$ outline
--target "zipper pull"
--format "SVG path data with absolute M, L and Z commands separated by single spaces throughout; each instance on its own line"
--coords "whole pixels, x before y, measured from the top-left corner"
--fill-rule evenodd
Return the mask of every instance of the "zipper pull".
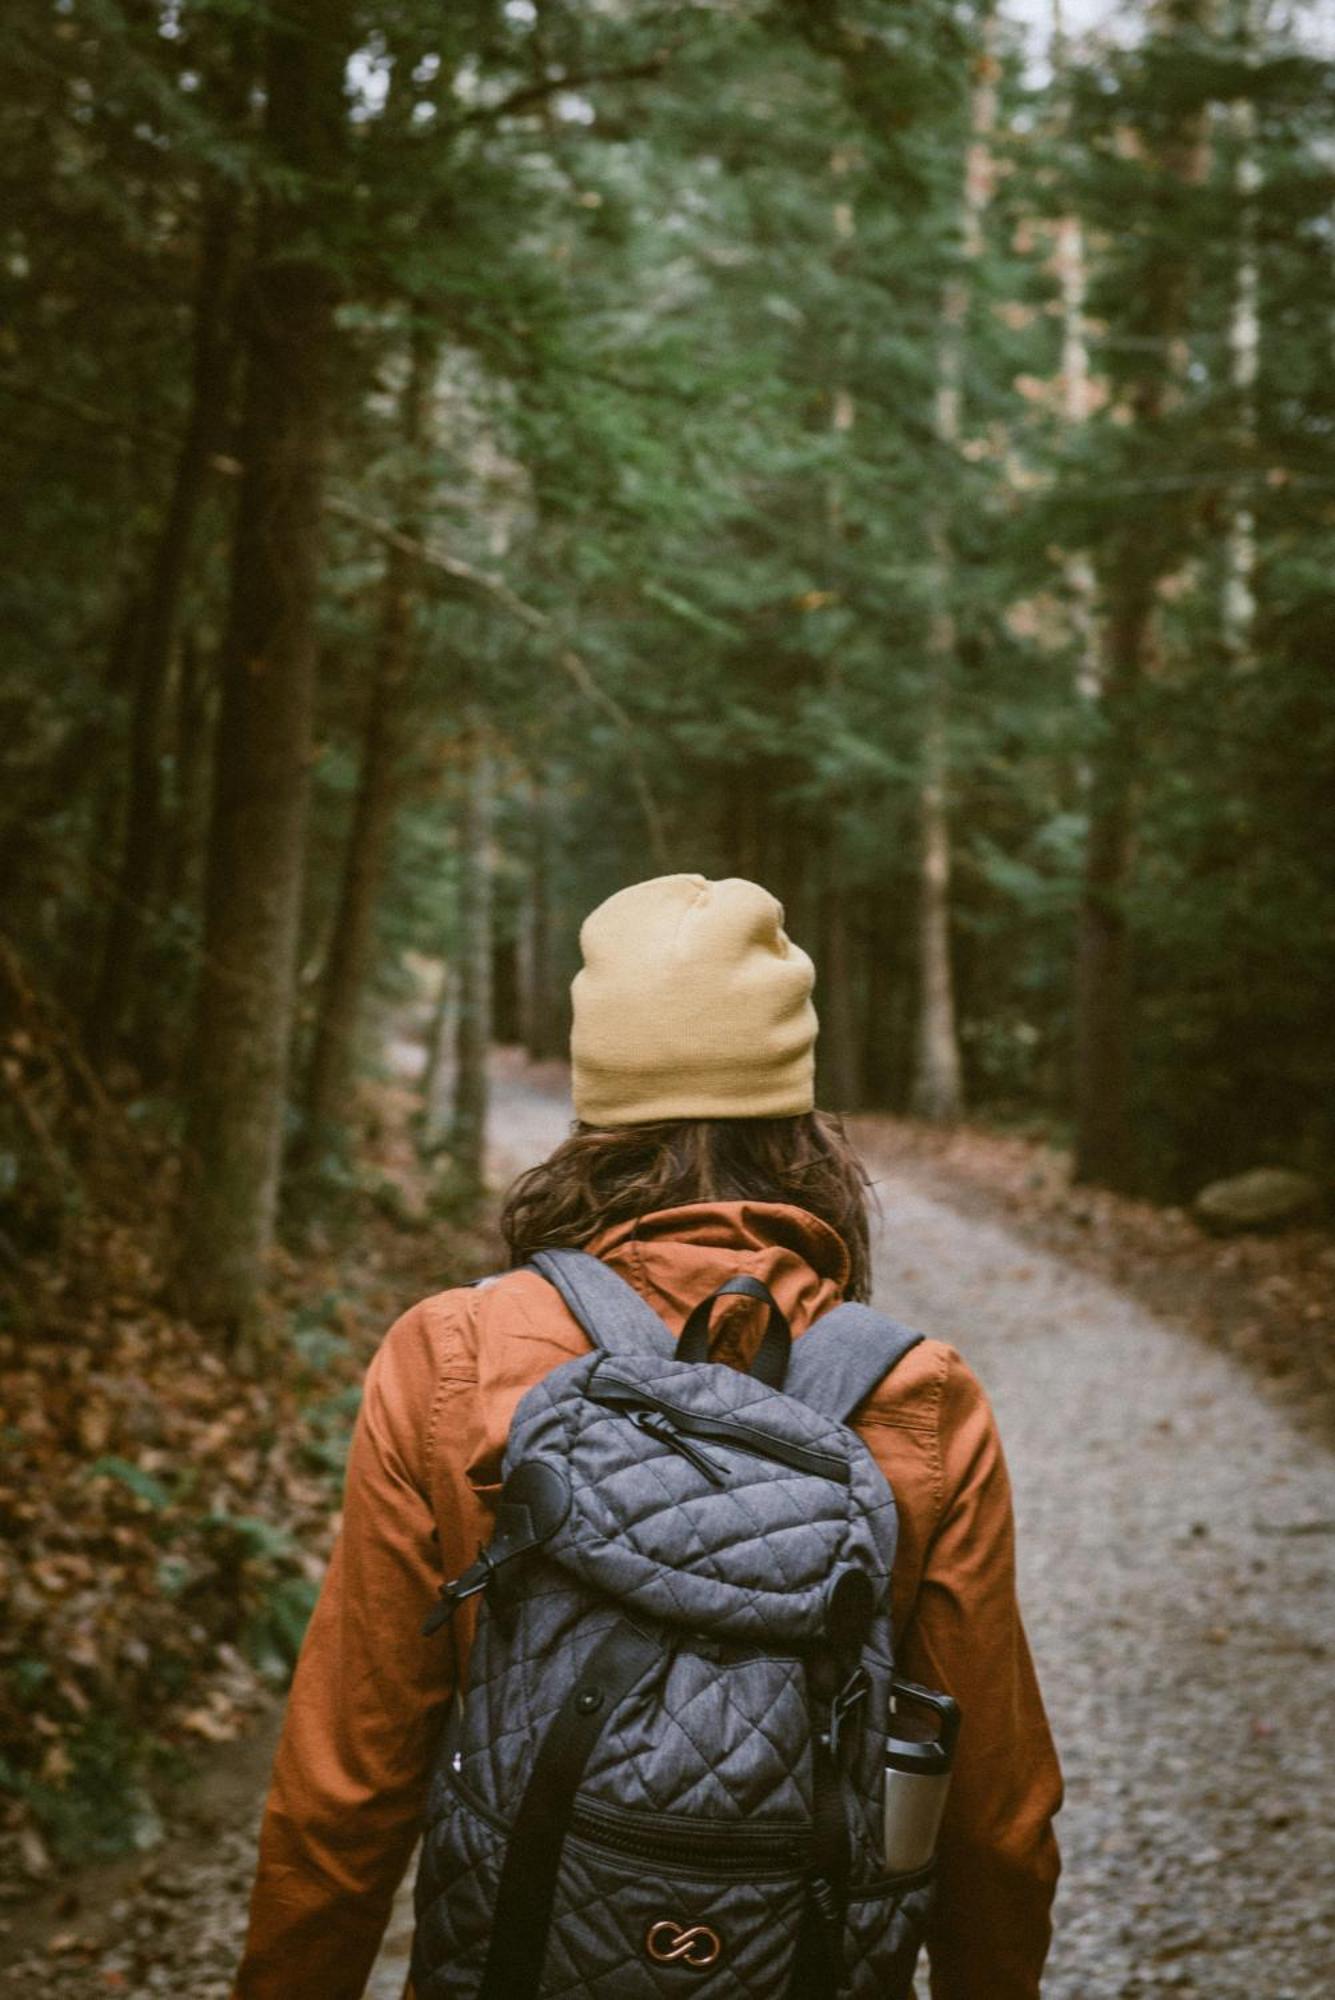
M 727 1484 L 727 1473 L 714 1458 L 686 1439 L 669 1418 L 650 1410 L 637 1410 L 632 1413 L 632 1421 L 646 1434 L 666 1445 L 695 1466 L 698 1471 L 714 1485 L 720 1488 Z

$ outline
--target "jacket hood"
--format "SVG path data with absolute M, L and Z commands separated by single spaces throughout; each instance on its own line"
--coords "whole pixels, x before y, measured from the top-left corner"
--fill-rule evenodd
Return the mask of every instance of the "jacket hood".
M 692 1308 L 730 1277 L 744 1272 L 766 1283 L 796 1336 L 842 1299 L 851 1261 L 835 1229 L 794 1204 L 752 1201 L 697 1202 L 654 1212 L 603 1230 L 586 1246 L 635 1288 L 672 1331 L 679 1334 Z M 589 1343 L 553 1288 L 534 1271 L 513 1270 L 461 1295 L 471 1302 L 470 1343 L 479 1391 L 472 1406 L 478 1425 L 464 1446 L 469 1479 L 479 1488 L 496 1483 L 515 1407 L 535 1379 L 534 1354 L 540 1348 L 548 1370 L 587 1351 Z M 721 1302 L 712 1320 L 711 1359 L 748 1369 L 763 1336 L 768 1315 L 761 1301 L 733 1298 Z
M 831 1226 L 796 1205 L 757 1201 L 698 1202 L 659 1211 L 608 1228 L 586 1246 L 626 1279 L 677 1334 L 694 1306 L 739 1272 L 754 1276 L 769 1288 L 796 1335 L 842 1299 L 850 1274 L 850 1259 L 841 1238 Z M 738 1299 L 722 1301 L 714 1317 L 713 1359 L 747 1365 L 763 1332 L 766 1316 L 757 1302 Z

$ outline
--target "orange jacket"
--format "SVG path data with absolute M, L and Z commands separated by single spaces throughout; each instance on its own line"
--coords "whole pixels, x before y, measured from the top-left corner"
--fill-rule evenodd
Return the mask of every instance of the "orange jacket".
M 588 1340 L 544 1279 L 519 1271 L 486 1288 L 447 1291 L 412 1308 L 391 1329 L 369 1367 L 348 1468 L 341 1533 L 298 1662 L 261 1833 L 258 1873 L 235 2000 L 358 2000 L 418 1834 L 429 1767 L 451 1687 L 449 1642 L 419 1634 L 442 1580 L 463 1570 L 487 1536 L 508 1428 L 519 1398 L 552 1367 L 588 1350 Z M 928 1944 L 933 2000 L 1035 2000 L 1047 1949 L 1058 1858 L 1051 1822 L 1061 1800 L 1060 1775 L 1016 1602 L 1011 1491 L 994 1419 L 978 1382 L 954 1349 L 929 1339 L 913 1351 L 861 1409 L 857 1426 L 892 1483 L 902 1520 L 892 1591 L 900 1671 L 955 1695 L 965 1715 L 940 1849 L 940 1894 Z M 849 1272 L 845 1247 L 832 1229 L 795 1206 L 721 1201 L 664 1211 L 607 1231 L 593 1246 L 678 1332 L 693 1305 L 740 1269 L 768 1284 L 797 1334 L 838 1301 Z M 745 1363 L 759 1334 L 756 1306 L 740 1298 L 717 1314 L 713 1358 Z

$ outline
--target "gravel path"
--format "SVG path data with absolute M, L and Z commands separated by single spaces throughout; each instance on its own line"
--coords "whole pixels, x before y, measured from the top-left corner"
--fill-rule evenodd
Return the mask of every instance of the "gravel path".
M 1331 1585 L 1335 1490 L 1329 1458 L 1258 1397 L 1239 1365 L 1148 1315 L 1117 1291 L 892 1177 L 879 1182 L 886 1217 L 878 1248 L 877 1297 L 890 1311 L 959 1346 L 986 1385 L 998 1414 L 1016 1491 L 1023 1608 L 1067 1778 L 1067 1803 L 1059 1824 L 1065 1867 L 1044 1994 L 1051 2000 L 1124 2000 L 1162 1994 L 1214 2000 L 1328 2000 L 1335 1991 L 1335 1875 L 1330 1748 L 1335 1741 Z
M 1001 1227 L 962 1216 L 896 1172 L 878 1183 L 885 1214 L 877 1249 L 877 1301 L 965 1352 L 997 1407 L 1017 1492 L 1022 1601 L 1069 1784 L 1060 1830 L 1065 1867 L 1045 2000 L 1145 2000 L 1158 1995 L 1217 2000 L 1328 2000 L 1335 1991 L 1335 1870 L 1329 1747 L 1335 1740 L 1330 1582 L 1335 1496 L 1329 1457 L 1256 1396 L 1239 1365 L 1144 1312 L 1116 1290 L 1019 1241 Z M 255 1805 L 246 1805 L 197 1850 L 156 1861 L 111 1915 L 110 1949 L 78 1971 L 58 1952 L 14 1969 L 22 1990 L 78 1997 L 111 1991 L 223 2000 L 249 1885 Z M 548 1150 L 566 1130 L 566 1105 L 503 1066 L 497 1078 L 495 1170 L 503 1176 Z M 406 1968 L 411 1916 L 405 1891 L 367 1995 L 398 2000 Z

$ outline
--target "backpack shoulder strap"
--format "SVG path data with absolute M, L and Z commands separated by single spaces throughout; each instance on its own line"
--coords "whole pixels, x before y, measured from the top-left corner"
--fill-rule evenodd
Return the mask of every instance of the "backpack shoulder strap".
M 551 1283 L 594 1344 L 603 1352 L 671 1358 L 675 1351 L 675 1341 L 667 1325 L 630 1284 L 597 1257 L 585 1252 L 570 1250 L 545 1250 L 534 1253 L 528 1265 Z
M 864 1305 L 850 1301 L 832 1309 L 794 1342 L 783 1390 L 813 1410 L 845 1422 L 857 1406 L 921 1339 L 923 1335 Z

